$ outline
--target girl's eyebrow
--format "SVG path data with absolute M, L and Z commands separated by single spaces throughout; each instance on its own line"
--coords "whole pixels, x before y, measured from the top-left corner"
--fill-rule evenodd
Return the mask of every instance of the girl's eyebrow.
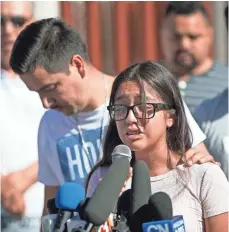
M 114 100 L 116 100 L 114 101 L 125 99 L 127 95 L 123 94 L 121 96 L 120 94 L 117 98 L 116 96 Z
M 129 95 L 123 94 L 119 95 L 117 98 L 116 96 L 114 100 L 116 101 L 124 99 Z M 146 101 L 156 101 L 158 100 L 153 97 L 150 97 L 146 95 Z M 140 95 L 136 95 L 135 99 L 136 97 L 137 101 L 140 97 Z
M 157 101 L 157 99 L 153 97 L 146 96 L 146 101 Z

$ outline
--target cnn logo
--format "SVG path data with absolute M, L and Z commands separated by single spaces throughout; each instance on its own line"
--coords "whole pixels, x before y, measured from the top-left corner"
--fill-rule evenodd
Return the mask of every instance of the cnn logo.
M 161 226 L 163 225 L 151 225 L 147 228 L 147 232 L 169 232 L 169 228 L 168 224 L 164 224 L 166 225 Z

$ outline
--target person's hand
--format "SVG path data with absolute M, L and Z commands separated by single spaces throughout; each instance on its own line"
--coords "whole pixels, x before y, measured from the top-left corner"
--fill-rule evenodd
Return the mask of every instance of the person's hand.
M 2 205 L 7 212 L 15 216 L 19 216 L 20 217 L 24 215 L 25 209 L 25 203 L 24 196 L 21 194 L 13 194 L 6 198 L 2 199 Z
M 1 200 L 3 205 L 7 212 L 11 213 L 15 215 L 23 215 L 25 208 L 24 196 L 25 186 L 25 182 L 26 180 L 24 176 L 22 171 L 17 171 L 19 172 L 14 172 L 10 173 L 7 175 L 2 175 L 1 178 Z
M 220 166 L 220 163 L 215 161 L 213 157 L 208 151 L 204 145 L 203 149 L 202 147 L 198 147 L 192 148 L 187 151 L 182 159 L 185 164 L 186 167 L 190 167 L 194 164 L 202 164 L 207 162 L 211 162 Z

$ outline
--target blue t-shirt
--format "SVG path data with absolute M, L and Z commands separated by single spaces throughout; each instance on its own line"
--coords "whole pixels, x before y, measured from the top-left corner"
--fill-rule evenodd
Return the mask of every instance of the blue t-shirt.
M 209 151 L 213 156 L 215 160 L 221 163 L 221 167 L 228 179 L 229 179 L 228 167 L 229 151 L 228 145 L 229 145 L 228 119 L 228 87 L 224 91 L 213 98 L 205 101 L 199 106 L 197 108 L 194 113 L 194 118 L 195 116 L 197 122 L 207 137 L 205 141 L 205 145 L 206 145 Z
M 179 81 L 178 84 L 183 98 L 185 102 L 189 108 L 191 112 L 192 113 L 199 104 L 204 100 L 209 99 L 214 97 L 220 93 L 225 89 L 228 84 L 228 67 L 220 63 L 216 62 L 214 62 L 211 69 L 210 69 L 206 72 L 200 75 L 191 75 L 188 81 L 187 82 Z
M 96 109 L 90 112 L 84 112 L 80 113 L 76 116 L 66 116 L 61 113 L 51 110 L 46 113 L 41 121 L 38 140 L 39 158 L 39 180 L 46 185 L 58 186 L 67 181 L 73 181 L 82 184 L 84 184 L 85 179 L 93 166 L 99 161 L 102 156 L 101 150 L 104 136 L 107 130 L 109 119 L 109 115 L 105 103 Z M 84 142 L 85 146 L 82 146 L 82 139 Z M 79 127 L 81 132 L 79 134 Z

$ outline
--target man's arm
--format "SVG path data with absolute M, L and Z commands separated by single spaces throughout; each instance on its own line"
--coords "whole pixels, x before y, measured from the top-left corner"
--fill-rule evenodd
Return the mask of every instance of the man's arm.
M 1 200 L 4 207 L 8 212 L 13 214 L 16 215 L 23 215 L 25 209 L 24 194 L 28 188 L 32 186 L 33 184 L 37 182 L 38 174 L 38 162 L 36 161 L 26 168 L 16 172 L 12 172 L 6 175 L 1 175 Z
M 21 171 L 22 177 L 25 180 L 22 187 L 22 191 L 24 192 L 30 187 L 37 182 L 38 176 L 38 163 L 37 161 L 33 163 L 25 169 Z

